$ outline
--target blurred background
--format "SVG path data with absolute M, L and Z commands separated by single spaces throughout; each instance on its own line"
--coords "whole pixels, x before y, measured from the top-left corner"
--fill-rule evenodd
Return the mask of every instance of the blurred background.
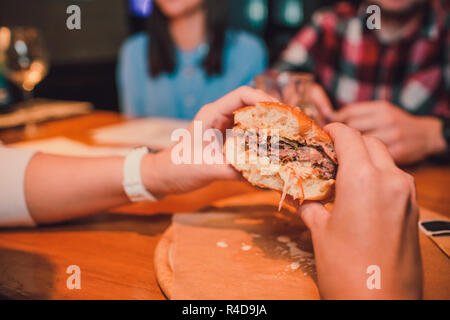
M 35 97 L 63 100 L 87 101 L 92 103 L 96 109 L 111 110 L 119 110 L 115 73 L 118 53 L 121 45 L 126 38 L 145 29 L 147 19 L 152 9 L 152 0 L 81 0 L 77 1 L 51 0 L 22 0 L 4 1 L 0 2 L 0 25 L 9 26 L 33 26 L 40 29 L 48 49 L 51 63 L 48 75 L 35 87 Z M 267 45 L 270 63 L 276 59 L 289 40 L 299 28 L 310 20 L 312 14 L 317 8 L 334 3 L 330 0 L 229 0 L 229 22 L 232 28 L 241 29 L 251 32 L 262 38 Z M 67 17 L 66 8 L 71 4 L 77 4 L 81 9 L 82 30 L 68 30 L 65 26 Z M 11 102 L 19 102 L 22 98 L 20 90 L 11 83 L 7 83 Z

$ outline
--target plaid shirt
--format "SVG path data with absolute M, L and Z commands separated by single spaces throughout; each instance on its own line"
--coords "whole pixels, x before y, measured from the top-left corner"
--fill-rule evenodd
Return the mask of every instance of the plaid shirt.
M 311 72 L 316 76 L 316 80 L 324 87 L 336 109 L 354 102 L 372 100 L 386 100 L 415 115 L 437 115 L 448 122 L 450 115 L 449 99 L 450 87 L 450 18 L 448 2 L 431 0 L 421 25 L 399 41 L 389 44 L 384 44 L 379 40 L 374 32 L 366 27 L 367 14 L 362 6 L 360 11 L 345 2 L 337 4 L 334 10 L 320 10 L 314 14 L 311 24 L 303 28 L 290 43 L 275 68 L 283 70 Z

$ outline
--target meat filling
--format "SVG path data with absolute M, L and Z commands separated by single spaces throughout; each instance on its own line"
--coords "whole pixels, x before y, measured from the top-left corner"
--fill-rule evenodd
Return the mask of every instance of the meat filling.
M 250 139 L 248 135 L 246 135 L 245 144 L 247 149 L 262 149 L 271 158 L 279 157 L 280 163 L 297 162 L 309 162 L 313 168 L 313 174 L 322 179 L 334 179 L 336 175 L 336 166 L 333 162 L 323 151 L 319 146 L 316 147 L 303 145 L 296 141 L 285 139 L 281 139 L 276 143 L 272 143 L 270 135 L 267 138 L 267 143 L 261 143 L 258 133 L 254 133 L 259 138 L 255 139 Z M 278 149 L 278 156 L 277 154 L 276 149 Z

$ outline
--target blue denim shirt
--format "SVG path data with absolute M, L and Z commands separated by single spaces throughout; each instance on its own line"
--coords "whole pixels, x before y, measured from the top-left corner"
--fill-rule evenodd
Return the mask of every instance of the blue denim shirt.
M 149 37 L 145 34 L 137 34 L 126 40 L 120 51 L 117 75 L 117 79 L 121 108 L 126 115 L 141 116 L 157 116 L 192 119 L 202 106 L 215 100 L 242 85 L 250 84 L 254 76 L 264 71 L 267 65 L 267 58 L 264 45 L 257 37 L 244 32 L 234 31 L 228 31 L 224 50 L 223 71 L 221 75 L 208 76 L 202 67 L 201 63 L 208 51 L 208 44 L 203 44 L 189 52 L 177 50 L 176 54 L 177 64 L 175 72 L 171 74 L 164 73 L 155 78 L 150 76 L 148 62 L 148 45 Z

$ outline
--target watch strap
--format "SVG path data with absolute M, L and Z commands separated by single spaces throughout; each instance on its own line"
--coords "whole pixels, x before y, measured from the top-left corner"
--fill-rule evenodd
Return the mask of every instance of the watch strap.
M 145 187 L 142 182 L 141 173 L 141 165 L 142 159 L 145 155 L 149 153 L 149 148 L 143 147 L 132 150 L 126 157 L 124 162 L 123 171 L 123 187 L 126 194 L 130 201 L 134 202 L 147 201 L 156 201 L 156 199 Z

